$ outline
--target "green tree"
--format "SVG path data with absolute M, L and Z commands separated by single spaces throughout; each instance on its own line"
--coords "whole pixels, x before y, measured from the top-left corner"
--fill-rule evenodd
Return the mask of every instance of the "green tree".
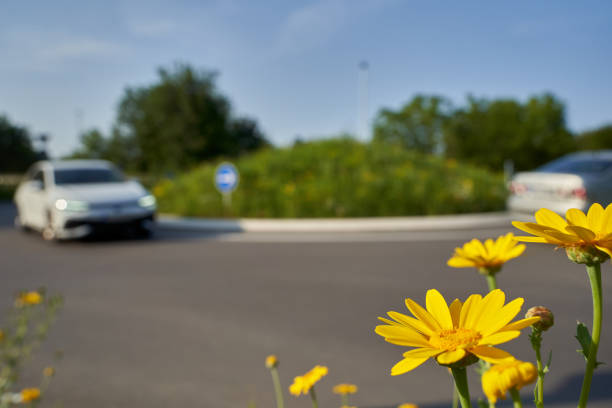
M 545 94 L 540 96 L 531 97 L 525 104 L 509 99 L 486 100 L 469 97 L 467 106 L 454 112 L 445 129 L 446 155 L 490 168 L 498 171 L 502 169 L 505 160 L 512 160 L 517 170 L 528 170 L 576 149 L 574 138 L 566 126 L 564 105 L 552 95 Z
M 151 86 L 136 88 L 127 88 L 121 100 L 115 128 L 115 142 L 120 146 L 127 143 L 132 145 L 132 151 L 137 157 L 132 163 L 140 171 L 158 173 L 189 168 L 205 160 L 223 155 L 237 155 L 263 146 L 267 143 L 254 121 L 246 119 L 232 119 L 230 103 L 227 98 L 219 93 L 215 84 L 216 74 L 208 71 L 196 71 L 187 65 L 177 65 L 173 70 L 159 69 L 159 82 Z
M 374 126 L 374 141 L 400 145 L 406 149 L 415 150 L 426 153 L 440 153 L 443 149 L 443 133 L 445 124 L 451 112 L 451 104 L 446 98 L 435 96 L 417 95 L 399 110 L 382 109 L 378 114 Z
M 108 146 L 108 142 L 99 130 L 95 129 L 91 129 L 81 134 L 80 139 L 80 147 L 69 156 L 70 158 L 79 159 L 83 158 L 92 159 L 102 159 L 106 158 Z
M 28 166 L 37 160 L 39 156 L 34 150 L 32 146 L 29 133 L 26 128 L 12 124 L 6 116 L 0 114 L 0 172 L 21 172 L 27 169 Z
M 593 150 L 612 149 L 612 124 L 607 125 L 603 126 L 596 129 L 584 132 L 578 135 L 576 142 L 578 150 Z

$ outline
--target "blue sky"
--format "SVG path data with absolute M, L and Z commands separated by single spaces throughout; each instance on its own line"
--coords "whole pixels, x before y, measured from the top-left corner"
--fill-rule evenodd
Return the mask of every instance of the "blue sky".
M 156 68 L 180 62 L 220 72 L 218 87 L 231 99 L 235 113 L 255 118 L 274 144 L 290 144 L 298 134 L 304 139 L 358 131 L 358 63 L 363 60 L 370 62 L 368 116 L 370 122 L 381 107 L 397 108 L 417 93 L 446 95 L 456 104 L 462 104 L 467 94 L 488 97 L 511 97 L 520 99 L 549 90 L 566 102 L 568 125 L 577 132 L 612 122 L 612 23 L 612 2 L 551 1 L 473 2 L 376 0 L 266 1 L 162 1 L 110 0 L 103 2 L 71 1 L 3 1 L 0 16 L 0 112 L 36 133 L 47 132 L 52 136 L 51 153 L 56 155 L 65 154 L 78 145 L 77 130 L 95 127 L 107 133 L 115 117 L 116 107 L 126 86 L 148 85 L 157 79 Z

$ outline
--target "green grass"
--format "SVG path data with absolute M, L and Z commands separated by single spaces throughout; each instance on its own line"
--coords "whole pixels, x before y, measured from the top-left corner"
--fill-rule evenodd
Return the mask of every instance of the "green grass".
M 502 176 L 479 168 L 460 164 L 454 161 L 404 150 L 393 146 L 378 144 L 365 144 L 349 139 L 333 139 L 302 144 L 289 148 L 264 150 L 239 159 L 234 162 L 240 173 L 240 184 L 232 196 L 231 208 L 224 208 L 221 196 L 214 188 L 213 180 L 216 163 L 207 163 L 172 180 L 162 180 L 153 189 L 159 203 L 160 211 L 187 216 L 224 217 L 355 217 L 447 214 L 503 210 L 506 194 Z

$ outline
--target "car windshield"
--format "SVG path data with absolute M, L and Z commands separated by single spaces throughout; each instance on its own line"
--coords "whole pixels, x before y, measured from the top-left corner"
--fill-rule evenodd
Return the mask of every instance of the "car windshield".
M 54 171 L 55 185 L 78 184 L 101 183 L 110 183 L 123 182 L 124 178 L 120 172 L 114 169 L 96 168 L 75 168 L 71 169 L 58 169 Z
M 596 158 L 577 158 L 573 159 L 565 159 L 557 160 L 538 168 L 538 171 L 560 173 L 568 173 L 591 174 L 602 173 L 612 168 L 612 159 Z

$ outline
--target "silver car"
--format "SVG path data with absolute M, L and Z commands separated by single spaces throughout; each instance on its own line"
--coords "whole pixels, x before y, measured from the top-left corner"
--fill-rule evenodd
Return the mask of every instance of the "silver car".
M 603 151 L 582 152 L 566 155 L 531 172 L 519 172 L 512 179 L 509 185 L 510 194 L 507 203 L 508 210 L 531 213 L 544 207 L 563 215 L 569 208 L 576 208 L 584 211 L 588 209 L 592 203 L 598 202 L 604 207 L 612 202 L 612 150 L 601 150 Z
M 110 226 L 131 227 L 145 234 L 150 234 L 157 206 L 155 199 L 138 181 L 126 179 L 112 163 L 98 160 L 67 160 L 65 161 L 42 161 L 33 165 L 17 188 L 14 199 L 18 212 L 16 223 L 19 226 L 40 231 L 45 239 L 77 238 L 87 235 L 97 227 L 106 227 Z

